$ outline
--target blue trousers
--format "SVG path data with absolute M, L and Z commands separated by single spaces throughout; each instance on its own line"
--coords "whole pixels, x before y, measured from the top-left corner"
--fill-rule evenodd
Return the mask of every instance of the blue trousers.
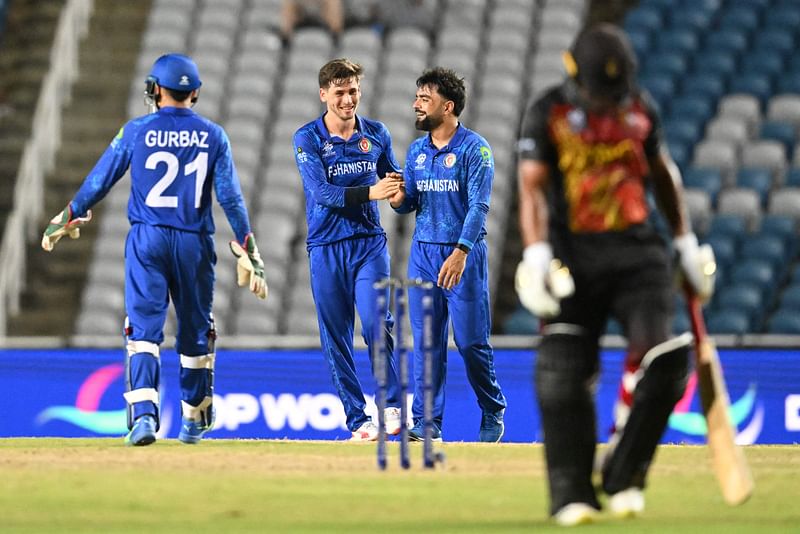
M 184 358 L 205 357 L 213 351 L 213 322 L 211 314 L 215 276 L 214 269 L 216 258 L 212 236 L 145 224 L 134 224 L 128 234 L 125 251 L 125 302 L 128 321 L 125 334 L 128 351 L 126 395 L 137 391 L 141 393 L 129 396 L 129 422 L 146 413 L 158 417 L 158 399 L 146 393 L 158 390 L 160 378 L 160 356 L 158 347 L 164 340 L 163 329 L 171 297 L 175 308 L 177 320 L 176 350 L 182 357 L 180 377 L 181 399 L 190 405 L 197 406 L 208 396 L 212 396 L 213 378 L 213 353 L 211 357 L 212 368 L 196 368 L 188 364 L 184 367 Z M 130 399 L 148 399 L 131 402 Z
M 489 342 L 491 327 L 487 253 L 485 241 L 478 241 L 468 255 L 461 282 L 450 290 L 434 286 L 432 318 L 433 420 L 437 428 L 441 429 L 445 403 L 445 392 L 448 334 L 448 323 L 452 320 L 455 343 L 464 361 L 468 380 L 476 395 L 478 404 L 483 412 L 496 412 L 506 407 L 506 400 L 496 379 L 492 348 Z M 423 417 L 423 299 L 424 291 L 420 288 L 409 288 L 409 312 L 414 341 L 414 397 L 412 412 L 415 424 L 419 423 Z M 408 266 L 409 279 L 419 278 L 436 284 L 442 264 L 452 252 L 454 246 L 413 241 Z
M 327 245 L 315 246 L 310 251 L 311 288 L 317 311 L 321 343 L 331 371 L 333 383 L 344 407 L 348 430 L 354 431 L 369 419 L 364 410 L 366 403 L 353 358 L 354 314 L 357 309 L 362 325 L 362 335 L 372 356 L 373 335 L 377 318 L 376 295 L 373 283 L 390 275 L 390 264 L 385 235 L 344 240 Z M 386 352 L 390 355 L 387 367 L 387 406 L 400 407 L 398 374 L 393 357 L 393 338 L 386 334 Z M 384 319 L 385 331 L 390 334 L 395 322 L 388 312 Z M 371 371 L 375 372 L 374 360 Z M 388 300 L 388 288 L 385 293 Z

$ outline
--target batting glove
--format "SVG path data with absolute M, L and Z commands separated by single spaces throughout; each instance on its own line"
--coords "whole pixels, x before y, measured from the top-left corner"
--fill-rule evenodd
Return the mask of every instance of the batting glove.
M 696 234 L 690 232 L 674 238 L 674 246 L 678 253 L 681 271 L 685 280 L 703 303 L 709 301 L 714 291 L 716 272 L 716 262 L 713 250 L 709 244 L 699 245 Z
M 525 248 L 523 255 L 523 261 L 519 263 L 516 273 L 515 280 L 516 291 L 523 306 L 536 316 L 542 318 L 550 318 L 560 314 L 560 300 L 573 295 L 575 288 L 574 281 L 567 267 L 563 266 L 559 260 L 554 259 L 550 244 L 545 242 L 539 242 Z
M 229 245 L 232 252 L 237 259 L 237 282 L 240 287 L 249 286 L 249 288 L 259 299 L 266 299 L 268 290 L 264 274 L 264 264 L 259 253 L 253 234 L 251 233 L 246 236 L 244 246 L 236 241 L 230 241 Z
M 57 215 L 53 217 L 44 232 L 41 245 L 44 250 L 49 252 L 52 251 L 55 245 L 64 235 L 68 235 L 72 239 L 78 239 L 80 236 L 80 227 L 89 222 L 92 217 L 92 213 L 89 209 L 85 216 L 74 218 L 70 206 L 68 206 Z

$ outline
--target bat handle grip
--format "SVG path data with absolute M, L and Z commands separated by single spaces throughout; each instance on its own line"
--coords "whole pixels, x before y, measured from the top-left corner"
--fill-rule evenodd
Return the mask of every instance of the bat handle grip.
M 684 288 L 687 304 L 687 308 L 693 334 L 697 343 L 702 342 L 707 336 L 707 332 L 705 323 L 702 312 L 702 306 L 699 297 L 688 287 Z

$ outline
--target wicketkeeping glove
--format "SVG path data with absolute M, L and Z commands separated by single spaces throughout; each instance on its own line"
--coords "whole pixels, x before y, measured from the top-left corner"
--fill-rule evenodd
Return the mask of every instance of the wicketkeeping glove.
M 42 248 L 46 251 L 52 251 L 55 245 L 64 235 L 68 235 L 72 239 L 76 239 L 80 237 L 80 227 L 89 222 L 92 217 L 92 213 L 89 209 L 85 216 L 74 218 L 70 207 L 68 206 L 63 210 L 52 218 L 44 232 L 41 244 Z
M 694 292 L 704 303 L 710 300 L 714 290 L 716 271 L 715 254 L 709 244 L 699 245 L 697 237 L 694 233 L 690 232 L 674 238 L 674 245 L 678 253 L 681 271 L 684 278 Z
M 266 299 L 268 290 L 264 274 L 264 264 L 259 253 L 253 234 L 252 233 L 247 235 L 244 246 L 236 241 L 230 241 L 229 245 L 232 252 L 237 259 L 237 282 L 240 287 L 249 286 L 249 288 L 255 295 L 261 299 Z
M 516 291 L 523 306 L 536 316 L 542 318 L 550 318 L 560 314 L 560 300 L 573 295 L 575 288 L 574 281 L 567 267 L 563 266 L 559 260 L 553 259 L 552 249 L 549 243 L 540 242 L 529 246 L 524 250 L 523 259 L 518 266 L 515 278 Z

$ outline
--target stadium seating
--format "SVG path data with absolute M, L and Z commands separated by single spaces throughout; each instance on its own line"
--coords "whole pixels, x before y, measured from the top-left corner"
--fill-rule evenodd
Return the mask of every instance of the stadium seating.
M 800 219 L 800 147 L 797 142 L 800 127 L 800 60 L 793 54 L 800 24 L 800 3 L 793 0 L 716 0 L 683 2 L 684 9 L 675 9 L 671 2 L 643 1 L 625 15 L 625 30 L 635 35 L 643 74 L 642 86 L 650 90 L 666 115 L 664 132 L 671 152 L 675 146 L 678 163 L 685 162 L 682 169 L 691 218 L 703 241 L 713 244 L 719 264 L 718 295 L 707 314 L 710 332 L 741 334 L 747 332 L 800 333 L 798 322 L 774 303 L 782 303 L 781 294 L 794 294 L 781 286 L 797 268 L 797 230 Z M 761 289 L 761 305 L 749 316 L 729 307 L 747 308 L 757 300 L 753 292 L 740 289 L 750 283 Z M 712 113 L 704 115 L 701 101 L 705 98 L 713 103 Z M 688 65 L 688 74 L 677 83 L 681 63 Z M 653 52 L 670 50 L 670 64 L 665 65 L 662 55 Z M 705 205 L 711 213 L 703 215 Z M 685 157 L 688 146 L 692 156 Z

